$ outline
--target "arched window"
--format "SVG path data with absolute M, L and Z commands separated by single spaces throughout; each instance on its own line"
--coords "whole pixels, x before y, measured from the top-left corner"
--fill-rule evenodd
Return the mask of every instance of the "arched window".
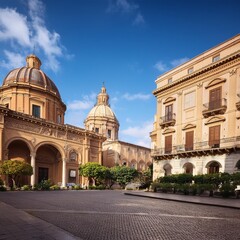
M 235 167 L 236 171 L 240 171 L 240 160 L 237 161 L 239 162 L 237 162 Z
M 218 162 L 214 161 L 215 162 L 210 163 L 208 167 L 208 173 L 211 174 L 215 173 L 219 173 L 219 170 L 220 166 Z
M 184 164 L 183 168 L 184 166 L 184 172 L 188 174 L 193 174 L 193 169 L 194 167 L 192 163 L 188 163 Z
M 166 164 L 166 166 L 165 164 L 163 168 L 164 170 L 164 176 L 172 175 L 171 174 L 172 166 L 170 164 Z

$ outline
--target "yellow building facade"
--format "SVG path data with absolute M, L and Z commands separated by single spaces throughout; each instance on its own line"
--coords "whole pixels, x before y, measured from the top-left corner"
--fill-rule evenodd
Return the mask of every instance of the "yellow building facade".
M 166 175 L 182 173 L 203 174 L 207 173 L 224 172 L 232 173 L 240 170 L 240 35 L 238 35 L 201 54 L 181 65 L 165 73 L 157 78 L 156 83 L 157 86 L 153 93 L 156 98 L 157 106 L 153 130 L 150 134 L 152 143 L 153 173 L 153 179 Z
M 41 65 L 40 59 L 34 55 L 30 55 L 26 59 L 27 63 L 25 67 L 14 69 L 7 74 L 0 89 L 0 161 L 11 160 L 17 160 L 26 162 L 32 165 L 34 174 L 30 177 L 23 177 L 20 184 L 26 184 L 33 185 L 40 182 L 44 179 L 50 179 L 53 183 L 66 187 L 67 183 L 73 183 L 85 185 L 86 179 L 79 177 L 78 169 L 80 164 L 84 164 L 88 162 L 97 162 L 102 164 L 102 144 L 105 138 L 100 134 L 63 123 L 66 107 L 62 100 L 59 92 L 53 81 L 40 69 Z M 6 184 L 9 180 L 4 178 Z

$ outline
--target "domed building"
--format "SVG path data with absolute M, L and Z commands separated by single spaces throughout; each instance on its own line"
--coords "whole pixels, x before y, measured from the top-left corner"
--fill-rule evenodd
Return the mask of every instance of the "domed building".
M 102 85 L 101 91 L 97 97 L 97 102 L 93 108 L 90 111 L 84 123 L 86 129 L 98 133 L 102 134 L 106 139 L 103 143 L 102 150 L 103 148 L 103 158 L 102 162 L 104 166 L 111 167 L 118 165 L 122 166 L 123 165 L 135 168 L 139 171 L 147 170 L 152 163 L 150 152 L 150 149 L 145 147 L 121 141 L 118 139 L 119 123 L 116 116 L 113 111 L 110 107 L 109 100 L 109 96 L 107 93 L 106 88 Z
M 27 66 L 11 70 L 4 79 L 0 91 L 0 161 L 11 160 L 17 160 L 26 162 L 32 165 L 34 174 L 30 177 L 23 177 L 20 179 L 21 185 L 26 184 L 34 185 L 40 182 L 44 179 L 50 179 L 55 184 L 66 187 L 67 183 L 86 184 L 85 179 L 79 176 L 78 170 L 80 164 L 84 164 L 88 162 L 95 162 L 102 163 L 102 144 L 105 139 L 101 134 L 73 126 L 64 123 L 64 116 L 66 109 L 66 105 L 62 102 L 60 94 L 55 84 L 41 69 L 41 61 L 36 55 L 30 55 L 26 58 Z M 4 179 L 7 184 L 9 179 Z

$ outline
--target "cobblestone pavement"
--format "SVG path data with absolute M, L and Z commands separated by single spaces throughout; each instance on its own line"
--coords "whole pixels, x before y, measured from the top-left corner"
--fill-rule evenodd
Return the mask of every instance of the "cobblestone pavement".
M 184 240 L 198 239 L 221 240 L 240 240 L 240 210 L 218 207 L 170 201 L 158 199 L 153 199 L 124 195 L 122 191 L 51 191 L 47 192 L 12 192 L 0 193 L 0 201 L 10 205 L 20 210 L 32 215 L 58 227 L 84 240 L 147 240 L 173 239 Z M 0 222 L 3 222 L 6 216 L 2 216 L 0 211 Z M 36 237 L 31 239 L 53 239 L 51 238 L 40 238 Z M 1 238 L 2 227 L 0 229 L 0 239 L 9 239 L 7 238 Z M 63 234 L 59 239 L 68 239 Z M 43 233 L 46 230 L 42 229 Z

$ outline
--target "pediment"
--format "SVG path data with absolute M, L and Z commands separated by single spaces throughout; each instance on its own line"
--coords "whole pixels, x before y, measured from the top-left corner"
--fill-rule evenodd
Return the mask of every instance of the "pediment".
M 163 135 L 173 133 L 175 132 L 175 129 L 173 128 L 166 128 L 162 133 Z
M 164 104 L 168 104 L 166 103 L 172 102 L 176 100 L 176 98 L 172 97 L 168 97 L 163 103 Z
M 215 116 L 211 118 L 204 124 L 206 125 L 219 122 L 222 122 L 226 120 L 224 117 L 216 116 Z
M 216 85 L 221 84 L 227 81 L 226 80 L 225 78 L 217 78 L 209 82 L 209 84 L 205 87 L 206 89 Z
M 181 129 L 183 130 L 187 130 L 192 128 L 196 128 L 196 125 L 192 124 L 188 124 L 186 125 Z

